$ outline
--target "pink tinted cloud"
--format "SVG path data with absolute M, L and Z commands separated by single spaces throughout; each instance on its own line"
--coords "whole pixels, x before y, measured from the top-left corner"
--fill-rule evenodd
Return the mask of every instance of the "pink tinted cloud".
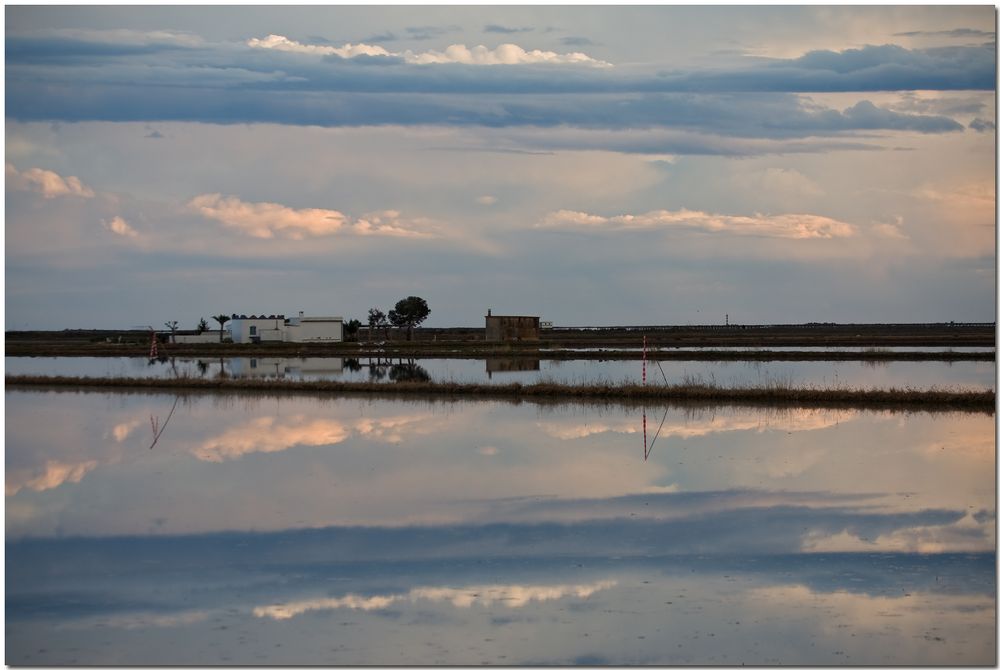
M 773 215 L 755 214 L 751 216 L 725 215 L 682 209 L 677 211 L 659 210 L 636 215 L 626 214 L 609 217 L 568 210 L 561 210 L 548 214 L 536 227 L 549 228 L 582 228 L 594 230 L 601 229 L 605 230 L 687 228 L 714 233 L 792 239 L 826 239 L 850 237 L 857 233 L 854 225 L 827 217 L 811 214 L 787 214 Z
M 411 224 L 402 220 L 398 212 L 391 210 L 369 214 L 354 219 L 336 210 L 313 208 L 297 209 L 276 203 L 264 202 L 245 202 L 234 196 L 226 196 L 217 193 L 198 195 L 188 203 L 188 207 L 206 218 L 216 220 L 228 227 L 244 234 L 259 238 L 272 238 L 278 236 L 298 240 L 340 234 L 367 236 L 425 237 L 429 234 L 412 228 Z
M 5 171 L 7 188 L 15 190 L 30 191 L 41 193 L 45 199 L 66 196 L 73 196 L 87 198 L 93 198 L 95 194 L 93 190 L 82 183 L 79 178 L 73 176 L 63 177 L 52 171 L 36 168 L 31 168 L 19 172 L 14 165 L 6 162 Z
M 109 221 L 101 221 L 105 229 L 117 235 L 134 238 L 138 237 L 138 232 L 133 228 L 120 216 L 115 216 Z

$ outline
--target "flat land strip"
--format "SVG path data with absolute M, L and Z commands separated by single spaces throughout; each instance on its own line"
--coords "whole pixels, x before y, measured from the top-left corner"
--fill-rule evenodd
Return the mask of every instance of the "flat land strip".
M 497 343 L 484 341 L 482 328 L 419 328 L 414 331 L 412 341 L 407 341 L 404 333 L 391 330 L 378 332 L 378 341 L 369 342 L 366 329 L 362 329 L 357 340 L 337 343 L 183 344 L 161 343 L 159 353 L 171 356 L 202 357 L 239 356 L 381 358 L 473 358 L 524 357 L 551 360 L 584 359 L 636 359 L 642 356 L 641 348 L 645 337 L 650 360 L 995 360 L 995 352 L 960 351 L 969 347 L 996 347 L 996 324 L 817 324 L 760 326 L 652 326 L 543 329 L 539 340 Z M 148 356 L 150 339 L 149 331 L 68 330 L 64 331 L 7 331 L 4 350 L 7 356 Z M 745 351 L 739 347 L 769 348 L 806 347 L 806 351 Z M 949 351 L 898 351 L 897 347 L 954 348 Z M 675 350 L 681 347 L 728 347 L 732 349 L 719 351 Z M 825 351 L 824 347 L 857 347 L 858 351 Z

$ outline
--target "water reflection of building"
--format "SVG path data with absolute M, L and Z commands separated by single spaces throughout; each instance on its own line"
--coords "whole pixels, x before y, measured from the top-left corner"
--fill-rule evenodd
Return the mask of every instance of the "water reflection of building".
M 312 357 L 314 358 L 307 358 L 293 359 L 285 369 L 285 373 L 297 376 L 329 376 L 342 374 L 344 369 L 344 362 L 342 358 Z
M 491 379 L 493 373 L 536 371 L 540 370 L 540 359 L 514 358 L 489 358 L 485 360 L 487 374 Z
M 340 375 L 343 371 L 343 358 L 314 357 L 310 358 L 264 357 L 259 358 L 239 357 L 229 359 L 230 374 L 234 377 L 271 377 L 282 378 L 286 376 L 295 377 Z

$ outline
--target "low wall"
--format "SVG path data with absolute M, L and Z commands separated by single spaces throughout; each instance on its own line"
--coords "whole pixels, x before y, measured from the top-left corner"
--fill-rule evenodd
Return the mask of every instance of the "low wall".
M 173 341 L 178 344 L 218 343 L 219 343 L 219 335 L 218 331 L 207 331 L 200 334 L 176 334 Z

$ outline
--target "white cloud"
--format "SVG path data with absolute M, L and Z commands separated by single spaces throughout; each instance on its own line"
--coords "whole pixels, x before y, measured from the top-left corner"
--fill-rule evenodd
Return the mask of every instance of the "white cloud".
M 538 227 L 586 226 L 591 227 L 606 226 L 611 222 L 608 218 L 589 214 L 582 212 L 567 210 L 561 210 L 548 214 Z
M 43 37 L 50 36 L 91 42 L 120 44 L 133 46 L 152 45 L 170 45 L 190 47 L 196 47 L 205 44 L 204 39 L 194 33 L 164 30 L 156 30 L 148 31 L 128 29 L 73 29 L 56 29 L 40 31 L 36 35 Z
M 601 67 L 610 67 L 610 63 L 593 59 L 580 51 L 564 54 L 548 51 L 535 50 L 527 51 L 518 45 L 506 43 L 491 50 L 482 45 L 469 48 L 462 44 L 451 45 L 443 51 L 429 51 L 421 53 L 405 52 L 403 56 L 407 62 L 415 64 L 436 64 L 457 63 L 475 65 L 511 65 L 534 64 L 578 64 Z
M 138 236 L 138 232 L 133 228 L 120 216 L 116 216 L 110 221 L 101 221 L 104 228 L 113 233 L 121 236 L 134 238 Z
M 735 431 L 754 431 L 760 433 L 769 431 L 794 432 L 821 430 L 850 421 L 857 416 L 857 412 L 804 409 L 798 409 L 780 413 L 773 416 L 715 416 L 708 420 L 671 420 L 664 423 L 660 430 L 662 438 L 675 437 L 685 439 Z M 624 419 L 616 422 L 576 424 L 561 424 L 553 421 L 537 424 L 542 431 L 561 440 L 574 440 L 607 433 L 634 434 L 641 430 L 641 425 L 636 419 Z
M 338 211 L 318 208 L 296 209 L 276 203 L 263 202 L 257 203 L 244 202 L 235 197 L 215 193 L 199 195 L 189 201 L 188 206 L 206 218 L 217 220 L 229 227 L 251 236 L 261 238 L 271 238 L 277 235 L 297 240 L 343 233 L 365 236 L 425 237 L 430 234 L 411 229 L 410 223 L 401 221 L 399 212 L 391 210 L 367 214 L 355 220 Z
M 353 423 L 352 428 L 360 436 L 366 439 L 378 441 L 401 446 L 406 439 L 411 439 L 419 435 L 429 435 L 442 428 L 445 422 L 430 415 L 420 413 L 378 418 L 361 418 Z
M 874 233 L 878 236 L 890 239 L 906 240 L 911 238 L 902 231 L 903 218 L 897 216 L 894 223 L 884 223 L 876 224 L 872 229 Z
M 423 220 L 416 220 L 405 223 L 401 218 L 400 212 L 393 210 L 384 211 L 365 214 L 351 224 L 350 231 L 359 235 L 376 235 L 406 237 L 425 237 L 431 234 L 414 230 L 409 226 L 416 224 L 427 223 Z
M 256 418 L 247 425 L 230 429 L 217 436 L 206 439 L 191 451 L 198 459 L 215 462 L 237 459 L 251 453 L 272 453 L 303 446 L 319 447 L 342 443 L 353 434 L 369 439 L 400 445 L 406 437 L 421 434 L 427 434 L 437 428 L 434 423 L 428 423 L 428 415 L 417 414 L 382 418 L 362 418 L 352 423 L 321 419 L 308 422 L 302 414 L 283 418 L 267 416 Z
M 32 191 L 39 192 L 46 198 L 53 198 L 61 196 L 76 196 L 86 198 L 93 198 L 95 194 L 93 190 L 86 186 L 76 176 L 63 177 L 54 172 L 37 168 L 31 168 L 22 172 L 18 171 L 12 163 L 6 163 L 5 170 L 7 188 L 15 190 Z
M 448 603 L 457 608 L 470 608 L 474 603 L 487 608 L 499 603 L 509 608 L 520 608 L 532 602 L 542 602 L 570 597 L 585 599 L 597 592 L 616 586 L 616 580 L 604 580 L 589 584 L 570 585 L 538 585 L 500 584 L 476 585 L 461 588 L 449 587 L 417 587 L 404 594 L 367 596 L 349 594 L 339 597 L 309 599 L 280 604 L 254 607 L 253 612 L 255 617 L 282 620 L 292 618 L 310 611 L 347 608 L 367 611 L 385 609 L 395 604 L 425 600 Z
M 996 544 L 993 520 L 979 522 L 969 513 L 956 522 L 944 525 L 917 526 L 892 530 L 882 534 L 874 534 L 870 537 L 857 535 L 856 531 L 845 530 L 835 534 L 827 534 L 817 531 L 810 532 L 803 539 L 803 551 L 810 553 L 849 552 L 899 552 L 924 554 L 966 551 L 971 552 L 989 551 Z
M 357 44 L 346 44 L 340 47 L 325 45 L 304 44 L 280 35 L 271 34 L 264 38 L 253 38 L 247 41 L 248 47 L 317 55 L 333 55 L 343 58 L 353 58 L 361 56 L 402 58 L 406 63 L 423 65 L 432 64 L 506 65 L 541 64 L 581 64 L 590 66 L 607 67 L 612 64 L 594 59 L 581 52 L 574 52 L 562 54 L 550 51 L 534 50 L 529 51 L 515 44 L 508 43 L 502 44 L 493 49 L 480 45 L 470 48 L 463 44 L 452 44 L 442 51 L 413 52 L 409 50 L 399 53 L 389 51 L 379 45 Z
M 917 197 L 940 202 L 952 207 L 975 208 L 991 210 L 995 208 L 996 196 L 995 185 L 987 181 L 960 183 L 948 185 L 925 185 L 913 192 Z
M 856 231 L 855 226 L 832 218 L 810 214 L 796 214 L 737 216 L 716 214 L 682 209 L 677 211 L 659 210 L 637 215 L 627 214 L 607 217 L 569 210 L 560 210 L 549 214 L 535 227 L 550 228 L 563 228 L 584 227 L 594 229 L 628 229 L 689 228 L 715 233 L 793 239 L 828 239 L 853 236 Z
M 486 607 L 496 604 L 502 604 L 509 608 L 520 608 L 533 601 L 542 602 L 570 597 L 587 598 L 596 592 L 610 588 L 618 583 L 614 580 L 603 580 L 592 584 L 570 585 L 485 585 L 462 588 L 444 587 L 434 587 L 416 588 L 411 591 L 411 599 L 425 599 L 437 602 L 447 602 L 458 608 L 468 608 L 475 604 Z
M 139 426 L 141 422 L 138 420 L 133 420 L 133 421 L 116 424 L 112 430 L 112 434 L 116 442 L 123 442 L 130 435 L 133 430 Z
M 80 482 L 86 474 L 95 468 L 99 463 L 95 460 L 90 460 L 79 464 L 66 463 L 50 459 L 46 461 L 43 472 L 39 473 L 31 472 L 8 472 L 5 484 L 5 495 L 10 496 L 14 495 L 24 487 L 39 492 L 56 488 L 67 482 L 76 483 Z
M 619 422 L 615 425 L 610 425 L 605 423 L 561 425 L 552 422 L 536 424 L 546 433 L 561 440 L 569 440 L 582 439 L 594 435 L 599 435 L 608 433 L 631 434 L 638 432 L 637 422 L 630 419 Z
M 497 202 L 497 197 L 490 195 L 484 195 L 477 198 L 476 201 L 479 204 L 487 206 L 491 206 Z
M 324 420 L 306 422 L 302 416 L 294 416 L 281 421 L 275 417 L 258 417 L 245 426 L 231 429 L 218 436 L 206 440 L 191 452 L 200 460 L 218 462 L 239 458 L 250 453 L 269 453 L 282 451 L 299 446 L 319 447 L 340 443 L 349 436 L 350 430 L 340 422 Z
M 405 597 L 397 595 L 365 597 L 353 594 L 348 594 L 342 597 L 323 598 L 303 600 L 290 603 L 255 607 L 252 612 L 256 618 L 269 618 L 279 620 L 289 619 L 307 612 L 317 610 L 349 608 L 366 611 L 384 609 L 401 600 Z
M 280 35 L 271 34 L 262 39 L 254 38 L 247 41 L 247 45 L 252 48 L 267 49 L 290 52 L 320 55 L 335 55 L 342 58 L 353 58 L 359 56 L 381 56 L 385 57 L 394 55 L 382 47 L 375 45 L 360 44 L 354 45 L 348 43 L 341 47 L 314 45 L 304 44 Z

